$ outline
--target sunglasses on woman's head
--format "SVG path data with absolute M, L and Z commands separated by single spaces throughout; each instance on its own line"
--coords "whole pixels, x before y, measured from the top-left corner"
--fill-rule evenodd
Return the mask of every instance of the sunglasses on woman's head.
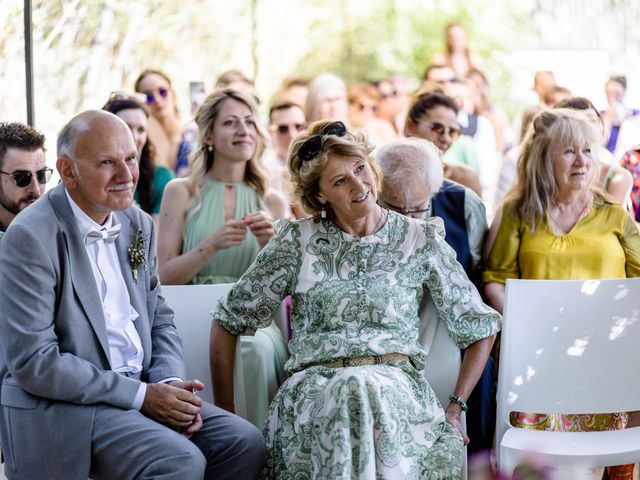
M 153 104 L 155 102 L 156 98 L 154 91 L 147 91 L 143 92 L 146 97 L 146 104 L 149 105 Z M 156 91 L 160 96 L 163 99 L 167 97 L 169 93 L 169 90 L 163 87 L 159 87 Z
M 342 137 L 347 133 L 347 129 L 343 122 L 339 121 L 335 121 L 325 126 L 320 133 L 309 138 L 301 145 L 297 152 L 299 158 L 304 161 L 309 161 L 316 157 L 322 150 L 322 142 L 323 138 L 330 135 L 334 135 L 338 137 Z
M 50 180 L 53 169 L 45 167 L 33 173 L 25 170 L 17 170 L 13 172 L 9 173 L 0 170 L 0 174 L 8 175 L 12 177 L 15 183 L 18 188 L 24 188 L 28 186 L 31 182 L 34 173 L 39 184 L 46 184 Z

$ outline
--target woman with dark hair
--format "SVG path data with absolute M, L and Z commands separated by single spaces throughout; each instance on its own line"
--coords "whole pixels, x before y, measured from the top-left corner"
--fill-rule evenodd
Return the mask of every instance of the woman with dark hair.
M 189 161 L 189 155 L 193 147 L 194 133 L 190 130 L 183 127 L 176 104 L 175 94 L 168 76 L 160 71 L 152 69 L 146 69 L 139 76 L 135 82 L 135 91 L 144 94 L 151 116 L 149 124 L 149 136 L 157 150 L 157 164 L 164 165 L 174 171 L 177 176 L 182 177 L 188 173 Z
M 174 177 L 173 173 L 167 168 L 161 165 L 155 165 L 154 159 L 155 153 L 152 143 L 148 138 L 147 130 L 148 122 L 148 113 L 144 106 L 134 99 L 124 96 L 114 96 L 103 106 L 103 110 L 113 113 L 122 119 L 129 127 L 133 135 L 139 157 L 139 178 L 134 197 L 141 209 L 153 216 L 156 221 L 160 210 L 161 201 L 166 184 Z

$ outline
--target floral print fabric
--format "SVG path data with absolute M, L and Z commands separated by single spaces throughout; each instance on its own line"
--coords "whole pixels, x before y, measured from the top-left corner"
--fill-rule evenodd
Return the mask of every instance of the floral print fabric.
M 445 421 L 443 410 L 419 369 L 425 368 L 426 356 L 417 343 L 419 323 L 418 308 L 425 288 L 431 293 L 435 305 L 451 336 L 461 348 L 499 331 L 500 316 L 484 304 L 455 259 L 455 252 L 445 243 L 441 221 L 420 222 L 389 212 L 388 220 L 378 233 L 360 238 L 343 233 L 331 220 L 280 222 L 277 234 L 214 312 L 214 319 L 234 335 L 250 333 L 268 324 L 285 296 L 291 294 L 292 339 L 289 345 L 291 356 L 285 368 L 294 373 L 281 387 L 272 403 L 264 431 L 268 449 L 267 478 L 289 479 L 326 478 L 458 478 L 463 449 L 460 434 Z M 339 358 L 386 354 L 403 353 L 412 360 L 375 365 L 332 369 L 319 365 Z

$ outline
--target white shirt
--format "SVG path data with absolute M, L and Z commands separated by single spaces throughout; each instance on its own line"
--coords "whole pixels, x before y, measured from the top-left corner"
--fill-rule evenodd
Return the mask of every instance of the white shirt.
M 102 241 L 98 241 L 89 245 L 85 244 L 97 287 L 102 303 L 108 338 L 110 361 L 112 370 L 119 373 L 131 373 L 136 374 L 142 371 L 142 366 L 144 354 L 140 338 L 134 324 L 139 315 L 131 305 L 129 294 L 122 274 L 115 244 Z M 110 214 L 104 224 L 100 225 L 95 222 L 79 207 L 65 190 L 70 205 L 80 232 L 84 236 L 91 230 L 112 227 L 112 215 Z M 132 408 L 139 410 L 143 403 L 146 393 L 146 383 L 141 383 L 133 403 Z M 98 255 L 102 256 L 99 264 Z

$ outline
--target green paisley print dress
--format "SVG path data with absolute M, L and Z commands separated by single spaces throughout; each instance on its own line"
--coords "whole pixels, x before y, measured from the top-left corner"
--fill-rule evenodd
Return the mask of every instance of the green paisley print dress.
M 435 305 L 452 338 L 461 348 L 497 332 L 502 318 L 485 304 L 456 261 L 454 251 L 446 244 L 440 218 L 422 223 L 390 211 L 385 225 L 376 233 L 362 238 L 344 233 L 331 220 L 280 221 L 276 235 L 213 312 L 213 319 L 234 335 L 250 334 L 270 323 L 284 296 L 291 295 L 291 318 L 293 335 L 289 345 L 291 356 L 284 368 L 293 374 L 286 380 L 272 402 L 264 430 L 268 451 L 266 479 L 440 479 L 459 478 L 464 444 L 458 431 L 446 422 L 443 409 L 421 372 L 427 356 L 417 343 L 419 326 L 418 309 L 425 288 L 430 291 Z M 407 354 L 412 363 L 400 360 L 376 365 L 332 369 L 319 364 L 343 358 L 395 353 Z

